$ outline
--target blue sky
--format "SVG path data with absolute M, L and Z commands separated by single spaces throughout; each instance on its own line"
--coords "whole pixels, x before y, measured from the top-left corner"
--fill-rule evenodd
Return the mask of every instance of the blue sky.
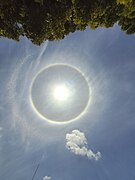
M 135 163 L 135 95 L 135 35 L 125 35 L 116 25 L 112 28 L 106 29 L 100 28 L 96 30 L 92 31 L 88 28 L 82 32 L 76 32 L 67 36 L 64 40 L 53 42 L 46 42 L 39 46 L 35 46 L 25 38 L 21 38 L 20 42 L 16 42 L 11 40 L 0 38 L 0 115 L 1 113 L 0 124 L 0 179 L 5 180 L 28 180 L 32 179 L 33 174 L 38 164 L 41 163 L 34 179 L 37 180 L 42 180 L 44 176 L 50 176 L 52 180 L 129 180 L 135 180 L 135 170 L 134 172 Z M 72 123 L 61 125 L 52 124 L 40 118 L 34 111 L 30 105 L 29 100 L 29 88 L 34 76 L 43 68 L 54 63 L 63 63 L 71 65 L 78 68 L 82 71 L 89 82 L 92 92 L 91 97 L 91 101 L 86 113 L 79 119 Z M 78 154 L 77 155 L 66 148 L 66 134 L 71 133 L 73 129 L 77 129 L 85 134 L 88 143 L 87 148 L 92 150 L 94 153 L 101 152 L 101 158 L 97 161 Z

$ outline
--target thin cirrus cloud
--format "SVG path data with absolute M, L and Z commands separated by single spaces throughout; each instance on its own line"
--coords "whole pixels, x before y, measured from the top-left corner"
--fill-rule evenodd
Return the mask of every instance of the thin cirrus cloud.
M 43 177 L 43 180 L 51 180 L 51 177 L 50 176 L 47 176 Z
M 72 132 L 71 133 L 67 133 L 66 136 L 66 146 L 69 151 L 77 155 L 84 156 L 85 156 L 89 159 L 93 159 L 97 161 L 98 160 L 101 158 L 101 153 L 99 152 L 95 153 L 90 149 L 88 149 L 88 145 L 87 140 L 84 133 L 79 131 L 80 130 L 75 129 L 77 130 L 72 130 Z

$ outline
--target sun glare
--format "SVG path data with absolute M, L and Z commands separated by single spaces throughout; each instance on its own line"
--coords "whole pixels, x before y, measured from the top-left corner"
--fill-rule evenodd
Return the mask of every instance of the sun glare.
M 53 95 L 56 100 L 61 101 L 66 101 L 68 98 L 70 94 L 70 91 L 67 86 L 63 85 L 59 85 L 55 87 L 54 90 Z

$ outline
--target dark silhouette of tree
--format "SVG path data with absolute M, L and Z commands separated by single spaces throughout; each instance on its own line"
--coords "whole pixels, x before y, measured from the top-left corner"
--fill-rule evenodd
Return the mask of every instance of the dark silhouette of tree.
M 75 32 L 77 30 L 84 30 L 88 26 L 93 29 L 100 27 L 112 27 L 117 21 L 120 26 L 122 30 L 129 34 L 135 33 L 135 0 L 0 0 L 0 37 L 5 37 L 13 39 L 19 41 L 19 36 L 25 36 L 32 41 L 32 43 L 39 45 L 46 40 L 58 40 L 62 39 L 71 32 Z
M 131 34 L 135 33 L 135 0 L 134 2 L 130 0 L 122 0 L 124 1 L 120 0 L 123 2 L 121 2 L 123 5 L 122 11 L 119 14 L 119 25 L 120 25 L 122 30 L 125 31 L 126 31 L 127 34 Z

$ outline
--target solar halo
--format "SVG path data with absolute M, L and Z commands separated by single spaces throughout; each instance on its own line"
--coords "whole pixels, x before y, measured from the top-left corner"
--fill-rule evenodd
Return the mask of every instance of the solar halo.
M 89 83 L 86 79 L 83 73 L 77 68 L 73 66 L 65 64 L 52 64 L 40 70 L 35 76 L 32 81 L 30 88 L 30 96 L 29 94 L 31 104 L 33 109 L 42 119 L 46 120 L 51 123 L 59 124 L 63 124 L 71 122 L 76 120 L 80 118 L 86 111 L 90 101 L 91 97 L 91 93 Z

